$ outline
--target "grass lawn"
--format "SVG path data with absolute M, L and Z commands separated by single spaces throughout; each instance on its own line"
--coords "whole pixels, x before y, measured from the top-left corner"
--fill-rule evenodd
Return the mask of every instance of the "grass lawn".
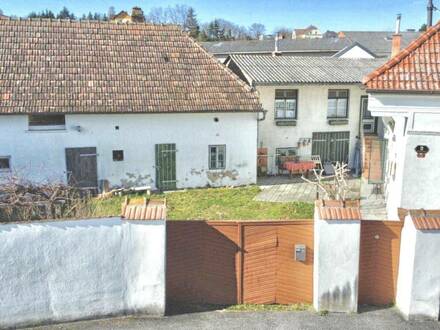
M 250 220 L 273 219 L 311 219 L 313 216 L 313 204 L 300 202 L 278 203 L 264 202 L 254 201 L 253 199 L 260 191 L 259 186 L 248 186 L 250 187 L 195 189 L 173 192 L 162 194 L 152 195 L 151 199 L 166 198 L 167 202 L 167 218 L 170 220 Z M 93 216 L 116 216 L 120 214 L 121 204 L 126 197 L 114 197 L 106 200 L 93 200 L 91 207 L 91 212 Z M 139 195 L 130 196 L 133 203 L 137 200 L 142 200 L 143 196 Z

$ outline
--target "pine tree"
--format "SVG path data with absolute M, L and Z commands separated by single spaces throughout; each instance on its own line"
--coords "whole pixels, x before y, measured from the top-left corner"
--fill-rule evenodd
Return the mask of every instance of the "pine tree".
M 62 7 L 64 8 L 58 13 L 57 18 L 60 19 L 72 19 L 72 20 L 76 19 L 75 15 L 69 11 L 66 7 Z
M 195 39 L 198 38 L 200 32 L 200 28 L 198 23 L 194 9 L 191 7 L 189 7 L 186 18 L 184 26 L 184 30 L 189 32 L 190 36 Z

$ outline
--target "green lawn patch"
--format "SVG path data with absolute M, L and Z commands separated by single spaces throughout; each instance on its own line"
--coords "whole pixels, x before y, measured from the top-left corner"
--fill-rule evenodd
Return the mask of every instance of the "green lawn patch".
M 166 198 L 167 204 L 167 218 L 170 220 L 256 220 L 271 219 L 275 220 L 284 219 L 311 219 L 313 216 L 313 204 L 309 203 L 297 202 L 279 203 L 255 201 L 254 198 L 260 191 L 259 186 L 248 186 L 250 187 L 193 189 L 189 190 L 171 192 L 163 194 L 154 194 L 149 198 Z M 126 197 L 114 197 L 106 200 L 94 200 L 91 204 L 91 211 L 94 216 L 115 216 L 120 214 L 121 205 Z M 140 200 L 146 196 L 138 195 L 129 196 L 133 202 Z
M 272 304 L 268 305 L 260 304 L 251 304 L 233 305 L 226 308 L 225 307 L 225 311 L 238 312 L 263 312 L 268 311 L 272 312 L 289 311 L 308 311 L 312 309 L 310 304 L 305 304 L 301 303 L 299 304 L 294 304 L 284 305 Z

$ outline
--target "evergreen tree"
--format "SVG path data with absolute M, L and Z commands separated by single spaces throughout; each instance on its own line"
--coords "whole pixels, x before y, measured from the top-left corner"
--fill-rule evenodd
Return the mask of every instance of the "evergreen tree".
M 66 7 L 62 7 L 64 8 L 58 13 L 57 18 L 60 19 L 70 19 L 75 20 L 76 18 L 74 14 L 69 11 Z
M 199 35 L 200 31 L 200 29 L 196 16 L 194 9 L 191 7 L 189 7 L 184 25 L 184 30 L 189 32 L 189 34 L 191 37 L 196 39 Z
M 427 30 L 427 24 L 422 24 L 422 25 L 419 30 L 421 32 L 423 32 Z

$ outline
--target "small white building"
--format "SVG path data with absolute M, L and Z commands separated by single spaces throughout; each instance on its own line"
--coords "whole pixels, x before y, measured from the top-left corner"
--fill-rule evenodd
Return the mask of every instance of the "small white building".
M 321 57 L 282 57 L 275 56 L 249 55 L 230 55 L 226 65 L 257 91 L 266 114 L 264 120 L 258 122 L 258 147 L 267 149 L 267 173 L 278 174 L 280 165 L 280 156 L 298 156 L 305 159 L 310 159 L 312 155 L 320 155 L 322 162 L 347 162 L 353 164 L 356 144 L 361 134 L 361 113 L 367 110 L 367 95 L 362 83 L 362 77 L 384 61 L 376 59 L 360 59 Z
M 438 68 L 439 55 L 438 50 L 438 41 L 440 37 L 440 23 L 438 23 L 385 64 L 366 77 L 365 82 L 369 95 L 369 109 L 373 115 L 381 117 L 385 128 L 382 138 L 384 139 L 386 148 L 385 159 L 385 192 L 389 219 L 397 219 L 397 208 L 414 209 L 440 209 L 440 169 L 440 72 Z M 396 35 L 396 45 L 400 45 L 400 35 Z
M 256 182 L 257 121 L 261 106 L 255 93 L 228 69 L 219 63 L 177 27 L 145 24 L 119 24 L 107 22 L 31 20 L 0 20 L 0 178 L 4 179 L 12 174 L 37 182 L 60 181 L 91 189 L 106 187 L 149 186 L 160 189 L 251 184 Z

